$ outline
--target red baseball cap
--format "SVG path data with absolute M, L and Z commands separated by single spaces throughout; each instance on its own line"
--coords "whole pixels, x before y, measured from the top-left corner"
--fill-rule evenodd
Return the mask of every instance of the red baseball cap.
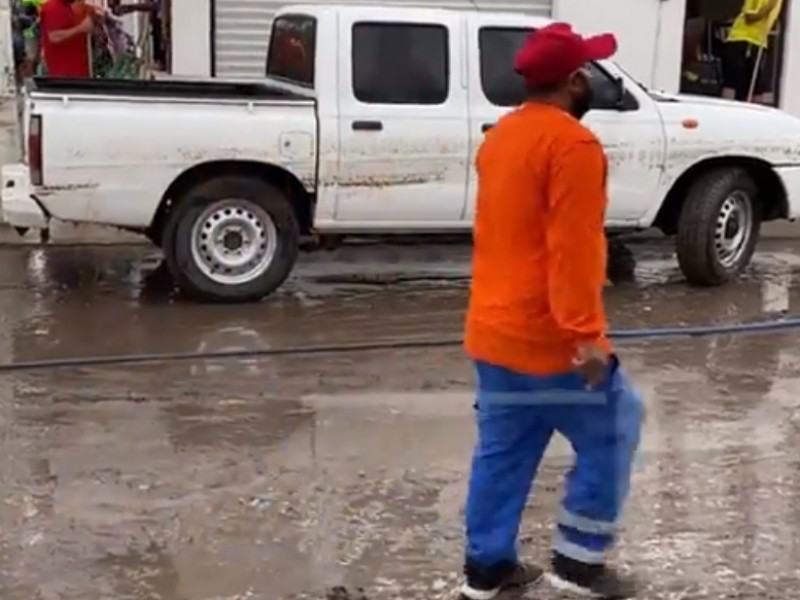
M 617 51 L 617 40 L 613 34 L 604 34 L 585 38 L 573 31 L 571 25 L 564 23 L 553 23 L 532 32 L 516 56 L 514 66 L 516 72 L 523 76 L 529 85 L 546 85 L 560 82 L 589 61 L 609 59 Z

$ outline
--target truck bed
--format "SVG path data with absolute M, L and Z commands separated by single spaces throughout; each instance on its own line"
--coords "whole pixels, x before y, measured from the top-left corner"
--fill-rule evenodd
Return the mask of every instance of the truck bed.
M 37 77 L 28 83 L 30 93 L 40 92 L 58 94 L 93 95 L 139 97 L 190 98 L 256 100 L 309 101 L 310 97 L 292 92 L 277 86 L 262 82 L 243 82 L 172 80 L 87 79 L 72 79 Z

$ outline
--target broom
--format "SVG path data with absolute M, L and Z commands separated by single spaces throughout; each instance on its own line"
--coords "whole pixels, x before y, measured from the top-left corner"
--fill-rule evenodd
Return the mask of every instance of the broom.
M 747 102 L 751 103 L 753 100 L 756 84 L 758 78 L 761 65 L 761 62 L 763 58 L 764 50 L 763 46 L 760 46 L 758 50 L 754 67 L 751 79 L 747 98 Z

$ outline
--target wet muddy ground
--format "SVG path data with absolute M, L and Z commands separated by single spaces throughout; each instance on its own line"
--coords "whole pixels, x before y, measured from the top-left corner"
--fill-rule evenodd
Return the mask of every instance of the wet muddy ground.
M 4 600 L 256 600 L 322 599 L 339 585 L 347 589 L 340 599 L 448 599 L 459 575 L 462 542 L 461 511 L 474 432 L 471 411 L 472 370 L 457 346 L 453 348 L 57 370 L 0 375 L 0 596 Z M 647 401 L 649 419 L 616 561 L 640 574 L 645 590 L 641 597 L 654 600 L 793 598 L 800 580 L 800 358 L 795 331 L 780 334 L 623 343 L 618 350 Z M 290 345 L 459 336 L 466 295 L 467 249 L 457 247 L 346 250 L 309 256 L 280 295 L 258 306 L 214 307 L 191 305 L 172 298 L 149 272 L 155 262 L 144 248 L 32 248 L 0 248 L 0 363 L 51 357 L 244 348 L 278 348 Z M 800 256 L 791 245 L 767 243 L 744 278 L 722 290 L 688 290 L 664 244 L 638 246 L 641 260 L 637 283 L 607 290 L 609 312 L 614 328 L 747 320 L 800 312 Z M 572 459 L 564 441 L 555 440 L 531 499 L 521 539 L 526 556 L 545 561 L 562 475 Z M 557 597 L 545 587 L 531 590 L 528 597 L 549 600 Z

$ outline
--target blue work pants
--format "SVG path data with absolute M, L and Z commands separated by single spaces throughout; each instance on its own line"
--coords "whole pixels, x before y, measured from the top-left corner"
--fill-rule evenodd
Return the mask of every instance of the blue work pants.
M 478 439 L 474 454 L 466 510 L 467 547 L 466 567 L 486 573 L 517 562 L 516 543 L 521 518 L 537 469 L 554 432 L 559 432 L 571 443 L 576 455 L 574 466 L 567 476 L 565 493 L 558 517 L 553 550 L 563 555 L 588 564 L 604 563 L 606 552 L 613 544 L 622 506 L 628 494 L 633 460 L 639 441 L 643 412 L 642 402 L 614 356 L 604 383 L 587 392 L 585 380 L 575 373 L 543 377 L 531 376 L 477 361 L 478 394 L 476 404 Z

